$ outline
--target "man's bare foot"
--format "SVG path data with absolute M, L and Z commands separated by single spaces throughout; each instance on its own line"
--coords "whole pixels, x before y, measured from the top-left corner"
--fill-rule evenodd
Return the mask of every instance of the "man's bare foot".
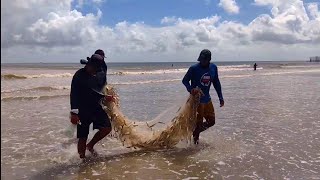
M 79 156 L 81 159 L 85 159 L 86 158 L 85 154 L 79 154 Z
M 95 149 L 87 145 L 87 150 L 95 157 L 99 156 L 98 155 L 97 151 L 95 151 Z

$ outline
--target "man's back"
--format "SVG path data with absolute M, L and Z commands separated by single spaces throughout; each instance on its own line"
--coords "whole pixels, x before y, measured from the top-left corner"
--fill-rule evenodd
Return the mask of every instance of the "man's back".
M 73 77 L 73 78 L 71 86 L 71 95 L 70 93 L 71 101 L 71 108 L 73 109 L 86 108 L 94 108 L 98 106 L 99 106 L 99 100 L 100 100 L 102 96 L 98 93 L 96 92 L 100 92 L 102 89 L 101 90 L 101 84 L 99 87 L 99 83 L 97 77 L 98 76 L 93 76 L 86 72 L 85 68 L 82 68 L 77 71 Z

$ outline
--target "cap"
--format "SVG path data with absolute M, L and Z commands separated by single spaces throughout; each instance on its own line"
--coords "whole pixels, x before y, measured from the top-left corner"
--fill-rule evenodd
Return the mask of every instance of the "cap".
M 207 49 L 203 49 L 200 53 L 198 60 L 198 61 L 205 60 L 209 60 L 210 62 L 211 58 L 211 51 Z
M 97 50 L 96 50 L 94 54 L 98 54 L 104 58 L 105 58 L 105 54 L 103 50 L 99 49 Z
M 95 67 L 99 68 L 103 66 L 104 62 L 104 60 L 102 56 L 98 54 L 94 54 L 89 58 L 88 56 L 87 59 L 88 60 L 85 64 L 94 66 Z
M 96 50 L 94 54 L 97 54 L 103 57 L 104 58 L 106 58 L 105 55 L 104 51 L 100 49 Z M 88 60 L 82 59 L 81 58 L 80 63 L 83 64 L 87 64 L 89 59 L 91 58 L 87 57 L 86 59 Z

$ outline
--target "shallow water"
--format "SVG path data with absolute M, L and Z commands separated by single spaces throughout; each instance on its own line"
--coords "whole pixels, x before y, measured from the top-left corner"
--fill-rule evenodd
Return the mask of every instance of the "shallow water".
M 246 65 L 239 66 L 221 65 L 220 78 L 226 103 L 224 108 L 219 108 L 215 90 L 211 90 L 216 112 L 216 125 L 205 132 L 201 134 L 199 146 L 188 145 L 184 142 L 180 143 L 177 147 L 169 150 L 149 151 L 127 149 L 116 139 L 112 137 L 105 138 L 96 147 L 100 154 L 98 158 L 90 157 L 88 162 L 81 164 L 76 152 L 76 139 L 65 136 L 62 131 L 69 126 L 68 114 L 69 110 L 69 96 L 71 76 L 45 77 L 21 79 L 4 79 L 2 75 L 9 74 L 32 75 L 74 73 L 76 69 L 59 70 L 54 68 L 43 67 L 36 69 L 5 67 L 1 71 L 2 80 L 1 85 L 1 177 L 5 179 L 158 179 L 314 179 L 320 179 L 320 97 L 319 93 L 320 85 L 320 64 L 292 63 L 264 63 L 262 68 L 255 72 Z M 129 68 L 119 68 L 111 69 L 111 73 L 120 71 L 124 72 L 131 71 L 132 67 L 135 73 L 122 75 L 108 75 L 108 82 L 115 84 L 120 96 L 122 110 L 130 119 L 144 121 L 156 118 L 170 121 L 175 112 L 184 102 L 188 96 L 181 82 L 184 72 L 169 71 L 163 66 L 147 70 L 135 68 L 131 64 Z M 177 69 L 183 69 L 188 65 L 182 65 Z M 160 74 L 158 70 L 166 72 Z M 153 72 L 149 73 L 136 73 L 141 72 Z

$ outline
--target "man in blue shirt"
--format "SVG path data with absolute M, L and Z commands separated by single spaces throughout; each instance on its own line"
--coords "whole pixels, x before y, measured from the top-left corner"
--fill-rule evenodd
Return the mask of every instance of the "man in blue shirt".
M 211 59 L 211 52 L 207 49 L 201 50 L 198 60 L 200 62 L 190 67 L 188 71 L 184 77 L 182 81 L 186 87 L 188 92 L 194 95 L 199 93 L 196 87 L 200 88 L 204 94 L 200 98 L 200 104 L 197 110 L 197 125 L 193 133 L 194 143 L 197 144 L 199 143 L 199 136 L 201 132 L 207 129 L 215 124 L 215 114 L 214 109 L 209 92 L 211 84 L 212 83 L 218 95 L 220 103 L 220 107 L 224 106 L 224 102 L 222 93 L 221 86 L 218 76 L 218 69 L 216 65 L 212 63 L 210 63 Z M 205 118 L 207 122 L 203 122 L 203 118 Z M 191 80 L 191 85 L 190 83 Z

